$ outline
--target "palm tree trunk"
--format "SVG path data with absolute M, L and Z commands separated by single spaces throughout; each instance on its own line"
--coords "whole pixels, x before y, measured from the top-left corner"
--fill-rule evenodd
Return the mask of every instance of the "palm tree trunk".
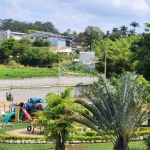
M 129 145 L 128 147 L 128 143 L 122 135 L 119 135 L 117 140 L 116 141 L 115 145 L 114 146 L 114 150 L 130 150 Z
M 66 131 L 64 130 L 62 131 L 61 131 L 58 135 L 55 146 L 55 150 L 65 150 L 66 144 L 65 146 L 66 142 L 65 137 Z

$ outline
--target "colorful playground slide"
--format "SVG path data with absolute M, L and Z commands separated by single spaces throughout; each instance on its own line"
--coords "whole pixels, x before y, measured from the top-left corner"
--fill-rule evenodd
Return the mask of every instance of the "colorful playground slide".
M 26 108 L 21 108 L 23 107 L 20 108 L 28 118 L 31 122 L 32 121 L 32 117 L 30 115 L 27 111 Z
M 8 123 L 10 119 L 14 114 L 15 116 L 15 112 L 11 112 L 6 115 L 5 116 L 2 121 L 4 123 Z

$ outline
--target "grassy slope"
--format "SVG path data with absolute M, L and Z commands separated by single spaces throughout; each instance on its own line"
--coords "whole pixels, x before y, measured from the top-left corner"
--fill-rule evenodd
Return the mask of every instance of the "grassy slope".
M 54 76 L 58 76 L 58 68 L 54 69 L 56 68 L 51 69 L 53 68 L 46 68 L 30 67 L 24 67 L 20 68 L 12 67 L 7 67 L 3 65 L 0 65 L 0 79 L 4 79 L 19 78 L 26 78 L 39 77 Z M 61 70 L 60 71 L 61 76 L 65 75 L 65 76 L 69 75 L 69 76 L 73 75 L 74 76 L 86 76 L 90 74 L 71 72 L 67 73 L 67 71 L 65 72 Z
M 35 77 L 50 76 L 55 76 L 57 75 L 58 77 L 58 70 L 46 68 L 42 69 L 44 68 L 33 68 L 29 67 L 21 68 L 6 67 L 2 65 L 0 65 L 0 79 L 16 78 L 26 78 Z

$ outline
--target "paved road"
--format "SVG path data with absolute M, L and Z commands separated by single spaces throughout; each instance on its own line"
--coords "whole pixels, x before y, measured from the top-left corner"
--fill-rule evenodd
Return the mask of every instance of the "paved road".
M 54 77 L 36 78 L 19 79 L 1 80 L 0 81 L 0 102 L 2 102 L 6 101 L 6 92 L 11 92 L 13 96 L 15 101 L 19 101 L 21 100 L 25 101 L 31 97 L 39 97 L 44 98 L 47 93 L 52 92 L 58 94 L 62 91 L 67 87 L 70 86 L 74 86 L 80 83 L 85 84 L 85 85 L 88 84 L 92 83 L 92 82 L 97 80 L 97 78 L 89 77 L 72 77 L 66 76 L 68 77 L 59 77 L 61 78 Z M 72 93 L 73 96 L 77 94 L 75 90 Z

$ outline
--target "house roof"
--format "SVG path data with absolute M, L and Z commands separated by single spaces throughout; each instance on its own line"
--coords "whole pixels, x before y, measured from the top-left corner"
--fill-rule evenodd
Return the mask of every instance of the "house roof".
M 59 35 L 48 32 L 38 31 L 35 32 L 30 34 L 23 35 L 23 37 L 54 37 L 61 38 L 72 39 L 72 37 L 64 36 Z

